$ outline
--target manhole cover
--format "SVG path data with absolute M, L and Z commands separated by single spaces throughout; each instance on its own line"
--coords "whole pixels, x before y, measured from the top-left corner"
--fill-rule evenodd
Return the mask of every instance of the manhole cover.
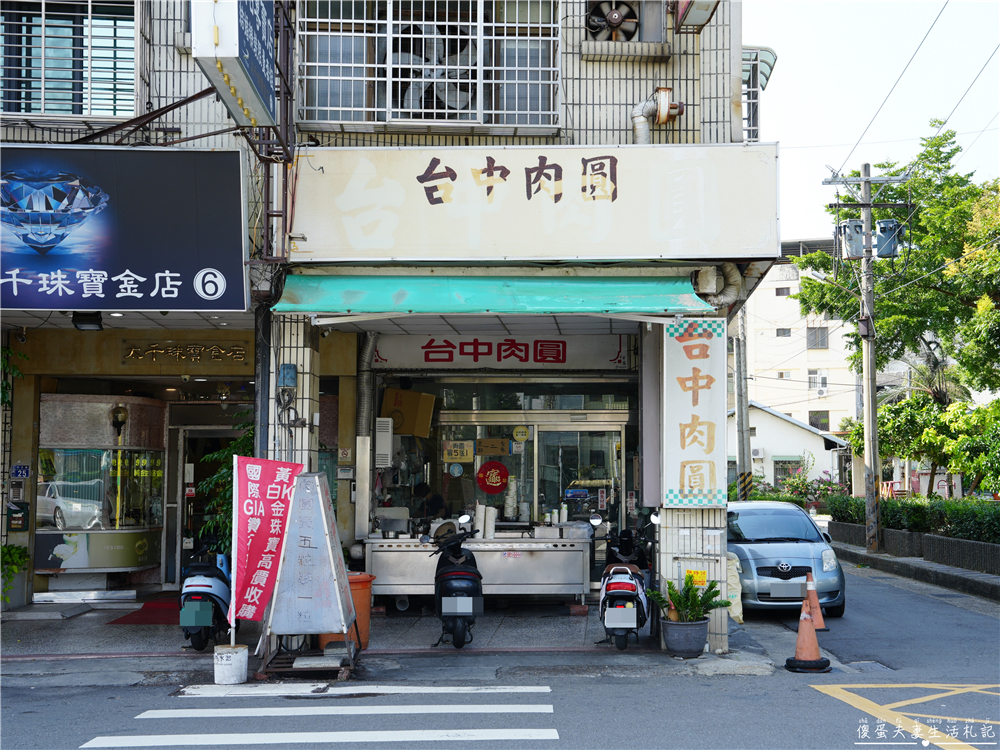
M 891 671 L 890 668 L 876 661 L 860 661 L 848 664 L 859 671 Z

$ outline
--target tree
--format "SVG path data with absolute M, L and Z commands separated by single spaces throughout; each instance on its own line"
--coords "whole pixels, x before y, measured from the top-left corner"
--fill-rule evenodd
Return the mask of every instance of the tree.
M 880 406 L 877 413 L 880 456 L 884 459 L 895 457 L 930 463 L 931 477 L 935 476 L 939 467 L 949 467 L 951 460 L 949 449 L 950 442 L 958 438 L 946 416 L 946 409 L 925 393 L 916 393 L 909 398 Z M 847 438 L 857 455 L 863 455 L 863 424 L 855 421 Z M 932 491 L 933 482 L 928 482 L 928 497 Z
M 880 369 L 909 353 L 921 357 L 938 343 L 942 355 L 956 358 L 966 382 L 976 385 L 1000 381 L 1000 359 L 992 355 L 1000 345 L 994 332 L 1000 325 L 996 308 L 1000 307 L 1000 253 L 998 249 L 995 183 L 977 187 L 970 174 L 958 174 L 952 164 L 959 151 L 953 130 L 922 139 L 923 150 L 910 166 L 889 162 L 875 165 L 879 174 L 900 175 L 910 168 L 912 176 L 906 183 L 888 184 L 879 189 L 878 203 L 913 203 L 912 216 L 905 208 L 873 209 L 873 220 L 894 218 L 906 224 L 909 233 L 900 258 L 874 263 L 876 366 Z M 858 299 L 833 285 L 803 277 L 797 296 L 803 314 L 818 311 L 849 322 L 857 319 Z M 834 260 L 826 253 L 814 253 L 795 260 L 799 267 L 834 273 Z M 837 282 L 850 290 L 858 290 L 858 265 L 847 263 L 839 265 Z M 860 338 L 855 330 L 847 334 L 852 367 L 860 372 Z M 860 209 L 840 209 L 839 219 L 860 218 Z M 842 203 L 858 203 L 854 196 L 845 196 Z
M 962 402 L 971 400 L 971 393 L 961 380 L 961 369 L 950 366 L 938 342 L 929 342 L 919 355 L 906 355 L 902 361 L 908 368 L 905 382 L 887 387 L 878 393 L 879 403 L 903 400 L 914 392 L 927 394 L 937 405 L 946 407 L 955 402 Z
M 967 228 L 966 254 L 960 261 L 945 269 L 945 275 L 962 287 L 969 286 L 968 295 L 978 294 L 975 311 L 968 321 L 959 326 L 957 338 L 959 346 L 951 352 L 962 370 L 964 380 L 977 390 L 1000 390 L 1000 291 L 1000 251 L 997 244 L 1000 239 L 1000 179 L 985 185 L 982 194 L 972 207 L 972 217 Z
M 966 404 L 954 404 L 946 411 L 946 418 L 955 437 L 946 443 L 946 450 L 951 460 L 949 471 L 963 473 L 964 477 L 969 479 L 968 492 L 975 492 L 981 487 L 991 492 L 1000 493 L 1000 398 L 988 404 L 972 409 Z

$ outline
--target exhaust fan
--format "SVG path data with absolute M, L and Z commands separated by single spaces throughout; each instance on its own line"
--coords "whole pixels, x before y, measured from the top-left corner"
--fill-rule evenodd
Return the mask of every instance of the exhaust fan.
M 638 3 L 618 2 L 610 0 L 603 2 L 598 2 L 593 4 L 586 18 L 586 26 L 591 39 L 598 41 L 615 41 L 628 42 L 637 37 L 640 24 L 638 8 Z

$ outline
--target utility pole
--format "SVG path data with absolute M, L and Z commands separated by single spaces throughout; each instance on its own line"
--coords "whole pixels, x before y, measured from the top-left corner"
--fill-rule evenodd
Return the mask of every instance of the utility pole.
M 864 429 L 865 491 L 866 525 L 866 545 L 868 553 L 875 553 L 879 550 L 880 534 L 879 491 L 880 471 L 877 475 L 879 464 L 876 400 L 876 374 L 874 344 L 875 335 L 874 320 L 874 281 L 873 274 L 870 164 L 864 163 L 861 170 L 862 210 L 864 253 L 862 261 L 862 294 L 860 315 L 858 327 L 862 342 L 862 372 L 864 399 L 863 419 Z
M 860 179 L 836 177 L 823 181 L 823 185 L 838 185 L 861 184 L 861 202 L 857 204 L 830 204 L 834 207 L 861 209 L 863 249 L 861 275 L 860 316 L 857 324 L 862 346 L 862 389 L 864 438 L 865 508 L 866 546 L 869 553 L 878 552 L 880 545 L 880 525 L 879 488 L 881 473 L 878 447 L 876 392 L 874 288 L 874 260 L 872 244 L 872 208 L 908 207 L 908 204 L 872 204 L 871 183 L 896 183 L 908 181 L 909 175 L 871 178 L 869 163 L 862 164 Z M 844 227 L 838 227 L 837 251 L 844 252 L 847 259 L 858 259 L 858 255 L 849 253 L 840 243 L 848 244 L 848 236 L 839 231 Z
M 739 312 L 738 334 L 734 338 L 735 387 L 736 401 L 737 455 L 737 500 L 742 501 L 748 500 L 752 483 L 753 468 L 749 437 L 748 380 L 746 348 L 746 301 Z

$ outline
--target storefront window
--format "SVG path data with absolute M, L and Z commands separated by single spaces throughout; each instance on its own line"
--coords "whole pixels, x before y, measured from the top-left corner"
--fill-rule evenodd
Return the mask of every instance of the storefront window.
M 56 449 L 41 449 L 39 453 L 38 482 L 36 505 L 36 528 L 40 530 L 110 530 L 154 528 L 163 525 L 164 452 L 148 450 Z
M 621 499 L 621 432 L 616 431 L 542 431 L 539 435 L 539 513 L 541 517 L 547 512 L 558 513 L 564 503 L 567 507 L 567 520 L 586 520 L 595 512 L 617 522 Z
M 419 390 L 437 396 L 436 406 L 443 411 L 474 411 L 601 410 L 634 410 L 638 408 L 638 390 L 634 383 L 618 382 L 564 383 L 502 382 L 477 382 L 473 383 L 446 383 L 421 385 Z

